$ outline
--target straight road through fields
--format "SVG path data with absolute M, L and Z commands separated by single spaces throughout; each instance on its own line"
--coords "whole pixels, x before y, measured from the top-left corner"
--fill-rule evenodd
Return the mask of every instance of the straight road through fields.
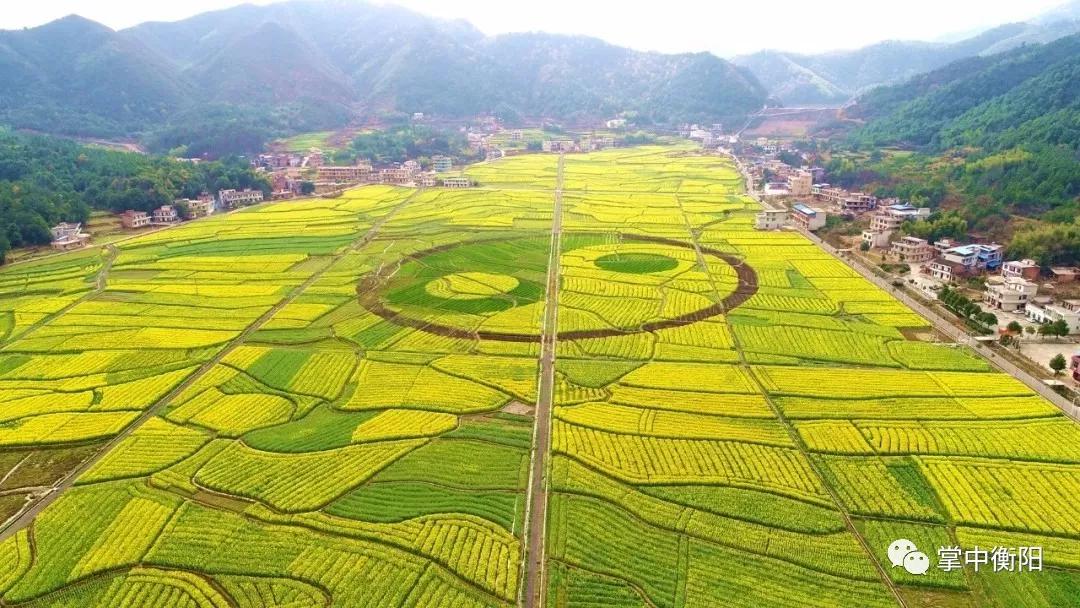
M 531 608 L 538 608 L 544 605 L 545 581 L 545 547 L 548 480 L 547 469 L 547 456 L 550 450 L 551 414 L 555 374 L 555 353 L 557 341 L 558 295 L 560 268 L 562 191 L 564 158 L 561 154 L 558 163 L 552 227 L 552 237 L 550 246 L 540 363 L 540 375 L 534 425 L 532 457 L 526 508 L 527 527 L 526 582 L 523 596 L 518 604 Z

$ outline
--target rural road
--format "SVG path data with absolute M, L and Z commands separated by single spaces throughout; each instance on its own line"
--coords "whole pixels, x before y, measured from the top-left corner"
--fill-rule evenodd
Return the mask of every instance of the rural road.
M 40 513 L 71 487 L 80 476 L 91 468 L 128 436 L 160 412 L 181 393 L 200 379 L 225 357 L 245 342 L 247 338 L 320 278 L 347 252 L 358 249 L 373 239 L 380 227 L 410 201 L 422 190 L 417 190 L 373 223 L 365 233 L 348 247 L 332 257 L 306 280 L 294 288 L 281 300 L 248 326 L 212 358 L 203 364 L 193 373 L 140 415 L 92 456 L 58 481 L 31 506 L 14 519 L 0 532 L 0 543 L 20 530 L 29 526 Z M 94 293 L 99 293 L 106 285 L 101 279 Z M 102 276 L 106 276 L 112 260 L 102 269 Z
M 557 341 L 558 299 L 562 221 L 562 193 L 564 156 L 560 154 L 555 188 L 552 230 L 546 289 L 546 303 L 542 338 L 537 403 L 535 414 L 532 458 L 526 507 L 527 527 L 526 581 L 523 600 L 518 603 L 528 608 L 538 608 L 544 605 L 545 581 L 545 548 L 548 481 L 546 457 L 550 451 L 551 441 L 551 420 L 555 374 L 555 353 Z
M 846 264 L 865 278 L 898 299 L 921 316 L 929 320 L 938 331 L 957 343 L 967 346 L 1002 371 L 1011 375 L 1045 398 L 1075 420 L 1080 421 L 1080 407 L 1058 394 L 1042 380 L 1037 378 L 1004 358 L 992 352 L 987 348 L 977 348 L 976 343 L 970 334 L 955 326 L 947 319 L 909 295 L 901 288 L 897 288 L 856 261 L 846 259 L 833 247 L 812 233 L 800 230 L 799 232 L 839 260 Z

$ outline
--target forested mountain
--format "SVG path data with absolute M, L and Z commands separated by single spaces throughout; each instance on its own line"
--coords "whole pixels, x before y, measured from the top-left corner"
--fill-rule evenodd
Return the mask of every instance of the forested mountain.
M 487 37 L 465 22 L 432 19 L 397 7 L 331 0 L 299 0 L 259 7 L 246 5 L 173 23 L 149 23 L 119 32 L 75 16 L 33 29 L 0 32 L 0 80 L 20 85 L 0 90 L 0 121 L 11 126 L 82 135 L 113 136 L 153 133 L 152 143 L 184 144 L 196 150 L 209 147 L 206 141 L 177 137 L 178 132 L 196 133 L 213 117 L 215 125 L 260 132 L 338 126 L 353 116 L 397 112 L 421 112 L 446 117 L 464 117 L 492 111 L 512 119 L 522 116 L 562 119 L 601 118 L 623 110 L 637 112 L 643 122 L 720 121 L 744 116 L 765 104 L 766 92 L 752 75 L 713 55 L 644 53 L 610 45 L 596 39 L 535 33 Z
M 770 95 L 787 105 L 841 104 L 853 97 L 876 86 L 898 83 L 918 74 L 934 70 L 957 60 L 1000 53 L 1025 44 L 1045 43 L 1080 31 L 1080 18 L 1063 9 L 1034 22 L 1006 24 L 961 41 L 949 43 L 906 41 L 887 41 L 854 50 L 808 55 L 769 50 L 734 58 L 735 63 L 751 71 L 767 89 Z
M 868 124 L 858 131 L 857 137 L 866 143 L 923 146 L 940 149 L 964 145 L 971 145 L 997 150 L 1021 145 L 1062 144 L 1075 149 L 1080 145 L 1080 35 L 1074 35 L 1043 45 L 1029 45 L 998 55 L 966 59 L 914 78 L 900 85 L 878 88 L 861 97 L 847 112 L 848 116 L 867 120 Z
M 970 228 L 990 238 L 1011 242 L 1010 255 L 1035 258 L 1043 263 L 1076 263 L 1075 251 L 1080 251 L 1080 59 L 1080 33 L 1047 44 L 1025 46 L 998 55 L 965 59 L 897 85 L 871 90 L 845 111 L 846 115 L 866 122 L 849 135 L 848 145 L 870 160 L 859 162 L 838 154 L 829 164 L 830 180 L 869 189 L 886 196 L 899 196 L 956 210 Z
M 171 113 L 183 105 L 192 92 L 186 81 L 176 78 L 169 61 L 131 36 L 119 34 L 97 23 L 75 16 L 70 16 L 37 28 L 15 31 L 0 31 L 0 103 L 0 122 L 33 129 L 95 135 L 113 134 L 143 128 L 166 119 Z

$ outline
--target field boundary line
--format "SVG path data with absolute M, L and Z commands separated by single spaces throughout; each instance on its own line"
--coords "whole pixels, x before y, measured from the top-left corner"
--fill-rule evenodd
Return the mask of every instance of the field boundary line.
M 908 604 L 863 535 L 855 525 L 851 515 L 814 460 L 808 447 L 795 428 L 775 403 L 758 376 L 753 370 L 753 366 L 747 362 L 743 349 L 736 332 L 732 331 L 732 339 L 739 357 L 739 363 L 755 384 L 776 418 L 786 430 L 798 451 L 806 460 L 808 464 L 835 505 L 844 521 L 845 526 L 861 547 L 886 588 L 894 597 L 900 608 L 908 608 Z M 700 250 L 698 235 L 694 230 L 678 196 L 676 200 L 695 249 L 698 253 L 698 262 L 708 277 L 717 297 L 720 295 L 708 266 L 704 264 L 704 258 Z
M 545 310 L 542 330 L 537 402 L 534 413 L 533 448 L 531 454 L 525 516 L 524 564 L 525 575 L 517 605 L 529 608 L 541 608 L 544 604 L 546 564 L 547 498 L 549 482 L 547 458 L 550 449 L 555 370 L 555 353 L 558 336 L 558 295 L 560 271 L 562 219 L 562 187 L 565 155 L 560 154 L 557 166 L 549 258 L 545 294 Z
M 891 285 L 857 261 L 847 259 L 839 254 L 836 249 L 816 235 L 802 230 L 797 231 L 835 259 L 843 263 L 869 281 L 931 323 L 931 327 L 941 332 L 958 344 L 965 346 L 992 365 L 996 369 L 1013 377 L 1054 405 L 1073 421 L 1080 422 L 1080 406 L 1055 393 L 1050 386 L 1006 359 L 982 348 L 976 348 L 976 342 L 969 334 L 953 325 L 947 318 L 920 302 L 900 288 Z
M 339 252 L 329 257 L 322 267 L 313 273 L 231 340 L 213 357 L 207 361 L 155 403 L 145 410 L 123 429 L 109 440 L 93 455 L 52 485 L 49 491 L 43 495 L 16 517 L 8 521 L 0 533 L 0 543 L 32 523 L 40 513 L 71 487 L 80 476 L 95 465 L 118 445 L 146 422 L 154 417 L 182 392 L 191 386 L 218 364 L 229 354 L 244 343 L 247 338 L 317 281 L 345 255 L 362 247 L 373 240 L 379 229 L 401 209 L 416 198 L 423 189 L 417 189 L 374 221 L 367 231 Z

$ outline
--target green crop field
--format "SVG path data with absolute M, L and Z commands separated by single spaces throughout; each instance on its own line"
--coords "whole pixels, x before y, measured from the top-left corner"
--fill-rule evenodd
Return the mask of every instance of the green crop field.
M 497 607 L 934 606 L 1080 606 L 1080 428 L 1024 385 L 964 348 L 909 340 L 926 321 L 795 232 L 755 232 L 756 210 L 730 160 L 676 144 L 575 155 L 520 155 L 466 168 L 481 187 L 463 190 L 362 187 L 337 198 L 279 202 L 215 216 L 115 244 L 11 266 L 0 271 L 0 517 L 0 605 L 34 607 Z M 938 546 L 1043 546 L 1045 572 L 932 571 L 921 577 L 892 566 L 886 551 L 895 538 L 909 538 L 935 560 Z M 531 490 L 539 438 L 549 434 L 540 493 Z M 546 533 L 531 536 L 529 523 L 539 506 L 546 506 Z M 557 338 L 552 366 L 541 365 L 544 335 Z M 558 263 L 557 292 L 547 289 L 552 263 Z

